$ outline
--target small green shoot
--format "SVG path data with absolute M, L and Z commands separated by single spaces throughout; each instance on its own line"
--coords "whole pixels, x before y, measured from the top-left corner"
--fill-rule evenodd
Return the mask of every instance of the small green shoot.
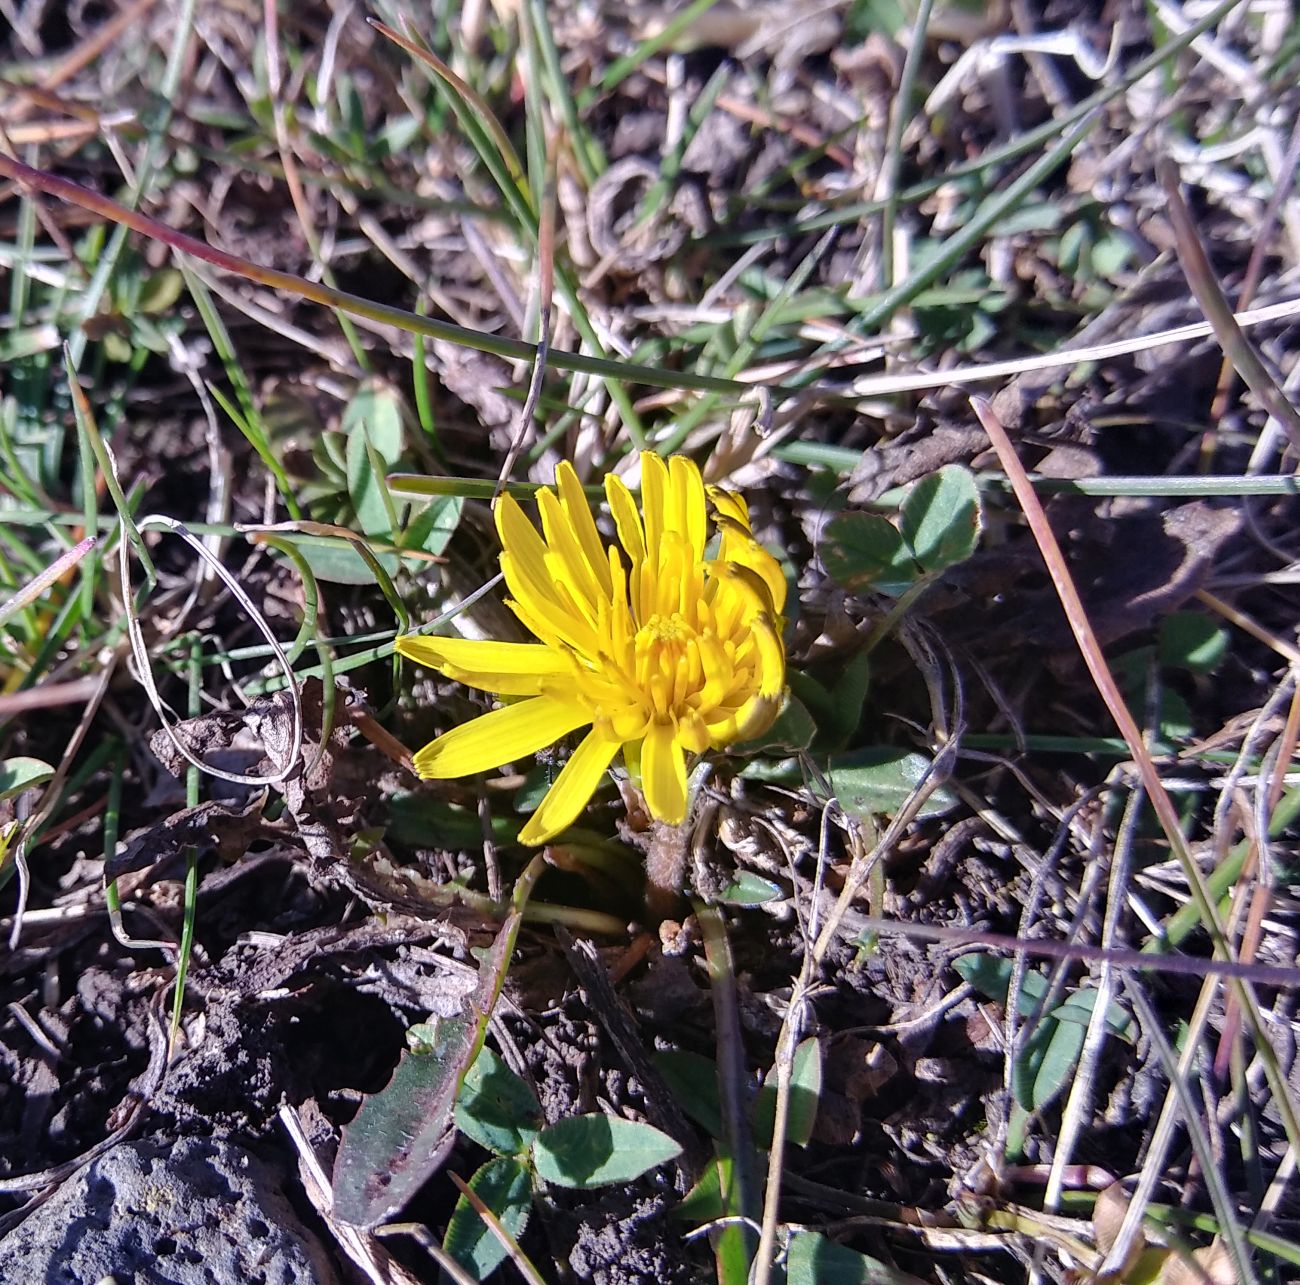
M 484 1047 L 467 1073 L 455 1109 L 456 1126 L 467 1136 L 495 1155 L 470 1178 L 469 1186 L 512 1235 L 518 1236 L 526 1225 L 534 1180 L 574 1189 L 589 1189 L 633 1181 L 653 1168 L 673 1160 L 682 1150 L 675 1141 L 649 1124 L 596 1113 L 583 1114 L 546 1126 L 538 1103 L 530 1087 L 490 1049 Z M 448 1226 L 442 1248 L 482 1280 L 504 1259 L 506 1251 L 490 1233 L 470 1201 L 461 1196 Z

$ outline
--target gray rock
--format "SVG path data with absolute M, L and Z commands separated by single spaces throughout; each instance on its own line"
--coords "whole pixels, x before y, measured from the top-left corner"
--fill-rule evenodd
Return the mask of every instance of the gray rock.
M 108 1277 L 117 1285 L 337 1285 L 337 1275 L 321 1242 L 297 1217 L 272 1166 L 228 1141 L 186 1138 L 174 1142 L 143 1141 L 120 1145 L 68 1179 L 54 1195 L 0 1241 L 0 1285 L 97 1285 Z

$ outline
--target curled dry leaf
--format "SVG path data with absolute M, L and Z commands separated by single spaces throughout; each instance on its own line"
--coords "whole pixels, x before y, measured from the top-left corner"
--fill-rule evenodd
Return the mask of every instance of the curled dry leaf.
M 1233 1285 L 1238 1278 L 1230 1255 L 1223 1241 L 1217 1240 L 1209 1246 L 1196 1250 L 1187 1255 L 1171 1250 L 1163 1266 L 1159 1279 L 1160 1285 Z
M 267 791 L 255 791 L 242 805 L 232 805 L 216 801 L 206 801 L 194 807 L 182 809 L 132 835 L 105 862 L 105 878 L 111 881 L 125 874 L 177 858 L 186 848 L 195 848 L 202 855 L 215 851 L 223 863 L 236 860 L 244 855 L 262 823 L 262 810 L 267 798 Z
M 1099 1194 L 1094 1209 L 1093 1219 L 1094 1233 L 1097 1246 L 1103 1255 L 1108 1255 L 1115 1244 L 1131 1203 L 1130 1197 L 1119 1182 L 1110 1185 Z M 1123 1263 L 1117 1273 L 1118 1279 L 1126 1279 L 1130 1271 L 1142 1254 L 1146 1246 L 1145 1236 L 1139 1229 L 1128 1249 Z

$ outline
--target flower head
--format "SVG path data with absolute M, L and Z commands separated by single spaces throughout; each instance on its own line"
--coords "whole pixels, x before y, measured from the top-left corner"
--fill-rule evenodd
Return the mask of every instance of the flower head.
M 444 734 L 413 756 L 416 770 L 425 779 L 467 776 L 529 755 L 582 727 L 591 727 L 520 834 L 522 843 L 542 844 L 576 820 L 619 750 L 653 817 L 674 825 L 684 820 L 687 806 L 687 756 L 759 735 L 772 724 L 784 695 L 785 664 L 780 632 L 786 585 L 777 561 L 753 539 L 745 500 L 733 493 L 704 484 L 697 466 L 684 457 L 661 458 L 648 451 L 641 456 L 641 511 L 621 478 L 606 476 L 605 488 L 619 543 L 605 545 L 577 476 L 567 461 L 557 469 L 556 486 L 539 491 L 540 533 L 508 493 L 494 507 L 509 605 L 538 642 L 517 643 L 406 636 L 396 641 L 399 653 L 478 689 L 517 699 Z M 710 504 L 719 539 L 715 558 L 707 556 Z

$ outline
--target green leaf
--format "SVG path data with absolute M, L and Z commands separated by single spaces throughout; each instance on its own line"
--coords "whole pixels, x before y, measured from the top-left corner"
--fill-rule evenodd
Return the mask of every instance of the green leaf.
M 123 364 L 131 362 L 133 354 L 133 349 L 129 340 L 117 331 L 109 329 L 102 334 L 102 343 L 105 355 L 109 360 Z
M 1020 1105 L 1031 1111 L 1041 1111 L 1051 1104 L 1070 1082 L 1077 1068 L 1086 1035 L 1086 1026 L 1074 1021 L 1061 1022 L 1053 1016 L 1044 1019 L 1039 1028 L 1017 1053 L 1012 1069 L 1013 1092 Z
M 819 551 L 826 572 L 843 587 L 855 593 L 871 591 L 897 597 L 915 582 L 918 572 L 911 553 L 898 529 L 882 515 L 860 512 L 848 512 L 838 516 L 825 527 Z
M 739 755 L 749 755 L 765 751 L 795 751 L 808 748 L 819 730 L 811 714 L 795 694 L 787 694 L 786 700 L 771 727 L 761 735 L 751 740 L 735 744 L 729 747 L 730 752 Z
M 927 572 L 937 572 L 970 558 L 977 546 L 981 524 L 981 515 L 978 487 L 972 474 L 960 465 L 948 465 L 915 484 L 904 501 L 901 510 L 901 534 L 921 567 Z
M 651 1125 L 596 1113 L 567 1118 L 543 1130 L 534 1141 L 533 1150 L 536 1171 L 545 1181 L 567 1187 L 585 1189 L 631 1181 L 653 1168 L 675 1158 L 682 1151 L 678 1143 Z
M 1038 1111 L 1049 1105 L 1067 1086 L 1076 1067 L 1098 992 L 1093 987 L 1080 987 L 1070 992 L 1059 1006 L 1041 1018 L 1037 1029 L 1018 1051 L 1012 1070 L 1013 1090 L 1017 1103 L 1026 1111 Z M 958 975 L 992 999 L 1006 1004 L 1014 965 L 1012 960 L 981 954 L 968 954 L 953 962 Z M 1029 970 L 1024 975 L 1016 1007 L 1022 1016 L 1033 1015 L 1050 987 L 1050 979 L 1044 972 Z M 1131 1019 L 1116 1003 L 1109 1004 L 1106 1015 L 1106 1028 L 1110 1033 L 1131 1040 Z
M 723 1195 L 723 1168 L 731 1169 L 730 1161 L 719 1158 L 707 1163 L 700 1178 L 672 1211 L 674 1217 L 698 1226 L 722 1217 L 727 1213 L 726 1202 Z
M 404 439 L 403 415 L 400 397 L 392 387 L 377 380 L 369 380 L 360 385 L 344 412 L 340 429 L 350 439 L 357 429 L 364 427 L 371 443 L 390 467 L 396 465 L 401 456 Z
M 869 688 L 870 674 L 870 652 L 863 650 L 858 652 L 849 660 L 839 678 L 832 686 L 829 695 L 829 708 L 825 716 L 818 721 L 819 747 L 831 751 L 843 749 L 856 733 L 861 722 L 863 708 Z
M 372 585 L 376 583 L 375 575 L 352 542 L 341 537 L 325 536 L 306 536 L 284 532 L 282 538 L 293 542 L 297 546 L 318 580 L 330 583 L 353 585 Z M 400 561 L 396 555 L 387 552 L 374 554 L 382 568 L 391 576 L 397 573 Z
M 526 1228 L 530 1212 L 532 1192 L 529 1173 L 525 1165 L 513 1158 L 496 1158 L 483 1165 L 473 1176 L 467 1185 L 491 1211 L 509 1234 L 517 1240 Z M 507 1251 L 465 1195 L 461 1194 L 457 1201 L 442 1245 L 446 1252 L 480 1281 L 485 1280 L 506 1257 Z
M 786 1264 L 786 1285 L 880 1285 L 908 1279 L 881 1262 L 842 1246 L 817 1233 L 800 1232 L 791 1237 Z
M 415 140 L 423 126 L 421 119 L 409 114 L 403 114 L 387 122 L 378 137 L 378 156 L 383 157 L 399 156 L 407 152 Z
M 1014 964 L 1013 959 L 977 952 L 962 955 L 954 961 L 952 967 L 962 979 L 980 991 L 988 998 L 1005 1005 L 1008 996 Z M 1042 975 L 1026 970 L 1025 982 L 1022 986 L 1020 1010 L 1022 1014 L 1032 1013 L 1037 996 L 1030 996 L 1029 978 L 1033 977 L 1039 985 L 1038 996 L 1045 992 L 1047 980 Z M 1028 1008 L 1023 1007 L 1028 997 Z
M 954 971 L 990 999 L 1006 1006 L 1014 964 L 1012 959 L 981 953 L 971 953 L 959 957 L 953 964 Z M 1050 986 L 1050 978 L 1043 971 L 1025 970 L 1016 1009 L 1021 1016 L 1030 1017 L 1037 1011 Z M 1061 1005 L 1054 1010 L 1052 1016 L 1061 1020 L 1088 1023 L 1097 992 L 1092 987 L 1082 986 L 1066 995 Z M 1118 1003 L 1112 1001 L 1107 1007 L 1106 1024 L 1110 1033 L 1131 1040 L 1134 1026 L 1130 1017 Z
M 681 1108 L 714 1139 L 721 1139 L 723 1135 L 722 1115 L 715 1063 L 705 1056 L 686 1050 L 668 1050 L 655 1053 L 652 1059 Z
M 54 768 L 43 761 L 32 757 L 20 756 L 0 761 L 0 800 L 6 799 L 51 779 L 54 774 Z
M 1160 625 L 1158 648 L 1160 662 L 1165 666 L 1183 669 L 1195 674 L 1208 674 L 1218 667 L 1225 657 L 1229 642 L 1227 631 L 1206 615 L 1193 611 L 1177 611 L 1165 618 Z
M 368 440 L 365 426 L 360 426 L 349 435 L 347 449 L 347 486 L 361 532 L 369 536 L 391 537 L 392 530 L 389 514 L 390 498 L 386 499 L 384 492 L 386 485 L 384 468 L 376 470 L 375 465 L 378 452 Z
M 473 1048 L 474 1020 L 469 1014 L 438 1021 L 435 1044 L 429 1053 L 404 1053 L 388 1085 L 364 1100 L 354 1120 L 345 1128 L 334 1175 L 335 1212 L 346 1222 L 371 1227 L 402 1206 L 437 1168 L 440 1158 L 439 1146 L 450 1125 L 452 1109 L 460 1076 Z
M 1097 239 L 1092 251 L 1091 266 L 1098 275 L 1113 282 L 1132 260 L 1134 247 L 1129 238 L 1117 233 L 1103 233 Z
M 137 303 L 139 310 L 145 313 L 168 313 L 179 299 L 184 287 L 184 278 L 181 272 L 173 268 L 165 268 L 151 274 L 144 282 Z
M 726 904 L 741 906 L 758 906 L 780 898 L 785 895 L 778 885 L 749 871 L 741 870 L 731 883 L 726 886 L 718 896 L 719 901 Z
M 1018 1162 L 1023 1158 L 1028 1141 L 1033 1120 L 1032 1114 L 1013 1096 L 1008 1113 L 1005 1149 L 1008 1158 Z
M 1168 688 L 1163 688 L 1160 693 L 1158 716 L 1158 723 L 1161 738 L 1166 741 L 1173 742 L 1191 738 L 1194 733 L 1194 720 L 1191 707 L 1181 694 Z
M 1054 1020 L 1072 1023 L 1086 1027 L 1091 1018 L 1098 993 L 1094 986 L 1084 985 L 1066 993 L 1061 1003 L 1050 1012 Z M 1114 1033 L 1124 1034 L 1131 1024 L 1128 1015 L 1113 1002 L 1107 1013 L 1106 1024 Z
M 483 842 L 483 823 L 475 811 L 458 807 L 425 793 L 398 791 L 388 800 L 389 822 L 387 833 L 389 841 L 415 848 L 427 847 L 433 834 L 438 836 L 437 842 L 452 851 Z M 493 815 L 491 827 L 492 838 L 498 845 L 513 842 L 518 828 L 506 817 Z
M 448 496 L 435 499 L 419 508 L 407 525 L 400 542 L 403 548 L 414 548 L 438 556 L 444 551 L 459 523 L 463 509 L 464 501 L 462 497 Z
M 819 1041 L 813 1036 L 801 1042 L 796 1050 L 791 1072 L 791 1081 L 785 1134 L 786 1140 L 805 1147 L 811 1138 L 816 1119 L 822 1083 L 822 1061 Z M 777 1074 L 774 1066 L 768 1073 L 754 1103 L 753 1122 L 755 1142 L 759 1147 L 770 1148 L 773 1140 L 777 1091 Z
M 373 380 L 361 386 L 350 402 L 343 416 L 342 427 L 347 439 L 346 454 L 347 486 L 360 528 L 367 535 L 392 535 L 390 515 L 391 498 L 386 495 L 386 473 L 400 458 L 403 442 L 403 427 L 400 401 L 392 389 Z
M 456 1123 L 463 1133 L 486 1149 L 503 1156 L 514 1156 L 525 1152 L 542 1127 L 544 1118 L 531 1088 L 490 1048 L 484 1047 L 464 1078 L 455 1112 Z
M 859 816 L 897 813 L 912 795 L 930 767 L 930 760 L 921 753 L 893 747 L 868 747 L 830 760 L 828 776 L 836 797 L 845 809 Z M 920 819 L 941 816 L 957 805 L 957 797 L 941 784 L 929 796 L 917 814 Z
M 321 471 L 333 477 L 341 480 L 346 478 L 348 436 L 340 432 L 326 431 L 314 440 L 312 450 L 313 460 Z

